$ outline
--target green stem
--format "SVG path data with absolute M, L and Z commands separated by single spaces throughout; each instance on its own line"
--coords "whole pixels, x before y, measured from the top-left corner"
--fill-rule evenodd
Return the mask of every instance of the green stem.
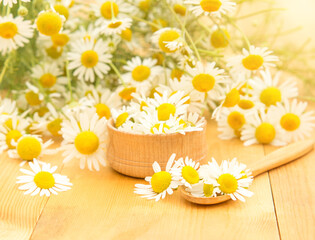
M 5 60 L 3 69 L 2 70 L 0 76 L 0 84 L 1 84 L 4 77 L 4 76 L 9 64 L 9 62 L 11 58 L 9 55 L 8 58 Z
M 199 61 L 201 61 L 201 58 L 196 46 L 191 36 L 185 27 L 185 26 L 179 18 L 173 9 L 166 1 L 167 0 L 164 0 L 165 3 L 174 16 L 176 20 L 184 31 L 184 32 L 188 39 L 191 43 L 193 49 Z
M 151 26 L 158 29 L 162 28 L 158 25 L 154 23 L 138 17 L 134 16 L 129 16 L 132 18 L 137 21 L 143 22 L 146 23 Z
M 66 62 L 66 74 L 68 82 L 68 86 L 70 93 L 70 98 L 72 102 L 73 99 L 72 88 L 71 79 L 70 72 L 68 67 L 69 63 L 68 59 Z
M 119 71 L 114 64 L 110 63 L 109 64 L 116 74 L 121 81 L 123 85 L 123 86 L 127 86 L 126 85 Z
M 244 40 L 248 49 L 249 51 L 250 49 L 250 43 L 247 37 L 244 33 L 234 22 L 229 19 L 228 19 L 232 26 L 235 28 L 241 33 Z

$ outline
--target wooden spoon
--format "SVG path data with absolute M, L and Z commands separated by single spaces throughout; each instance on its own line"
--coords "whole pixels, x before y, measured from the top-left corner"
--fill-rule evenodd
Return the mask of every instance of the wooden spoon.
M 313 149 L 314 145 L 314 141 L 311 139 L 305 140 L 297 142 L 281 148 L 267 155 L 259 161 L 254 163 L 248 166 L 251 170 L 254 177 L 273 169 L 288 163 L 301 157 L 309 152 Z M 222 203 L 232 198 L 228 195 L 224 195 L 216 197 L 195 197 L 185 190 L 185 187 L 181 187 L 181 195 L 187 200 L 194 203 L 204 205 L 209 205 Z

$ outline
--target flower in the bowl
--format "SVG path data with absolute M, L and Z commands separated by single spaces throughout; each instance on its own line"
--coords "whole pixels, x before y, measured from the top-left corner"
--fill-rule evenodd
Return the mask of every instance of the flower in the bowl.
M 178 186 L 178 180 L 176 176 L 174 176 L 172 169 L 174 167 L 173 164 L 176 156 L 174 153 L 169 159 L 166 166 L 166 170 L 162 172 L 160 165 L 156 162 L 154 162 L 152 166 L 153 166 L 154 173 L 151 177 L 147 177 L 144 179 L 150 183 L 149 185 L 141 184 L 137 184 L 136 183 L 134 193 L 142 195 L 141 197 L 149 199 L 155 199 L 155 201 L 158 201 L 165 198 L 166 194 L 170 194 L 169 195 L 173 194 L 173 189 L 176 189 Z
M 217 183 L 215 180 L 211 179 L 207 179 L 206 181 L 204 180 L 202 180 L 195 184 L 191 185 L 191 188 L 188 188 L 184 189 L 188 192 L 191 193 L 192 196 L 197 197 L 216 197 L 218 192 L 220 192 L 218 188 L 217 187 Z

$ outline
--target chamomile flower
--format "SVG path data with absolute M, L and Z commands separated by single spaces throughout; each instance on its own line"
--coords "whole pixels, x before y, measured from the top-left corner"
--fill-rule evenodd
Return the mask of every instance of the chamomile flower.
M 54 9 L 52 10 L 43 11 L 39 13 L 37 18 L 36 21 L 37 30 L 42 34 L 48 36 L 52 36 L 59 33 L 62 29 L 64 21 L 66 20 L 64 16 L 61 15 Z
M 197 62 L 196 67 L 190 68 L 192 67 L 187 66 L 187 70 L 188 74 L 183 76 L 183 80 L 190 81 L 192 87 L 198 94 L 201 101 L 209 100 L 209 104 L 211 104 L 213 108 L 215 105 L 211 99 L 216 99 L 219 95 L 219 91 L 221 91 L 220 83 L 226 82 L 226 77 L 223 75 L 225 70 L 215 67 L 216 63 L 215 62 L 209 63 L 204 64 L 200 62 Z
M 231 71 L 233 73 L 248 76 L 253 72 L 257 71 L 258 70 L 264 70 L 270 67 L 274 67 L 276 65 L 273 63 L 279 61 L 279 57 L 272 55 L 273 52 L 267 49 L 269 48 L 265 47 L 263 48 L 252 46 L 251 45 L 249 51 L 245 49 L 243 49 L 242 54 L 231 58 L 228 61 L 228 66 L 232 68 Z
M 105 43 L 101 39 L 96 41 L 93 39 L 90 40 L 78 40 L 72 44 L 72 50 L 68 54 L 68 58 L 70 62 L 68 68 L 74 70 L 73 74 L 79 78 L 77 79 L 93 82 L 95 81 L 95 74 L 98 78 L 102 78 L 106 74 L 107 74 L 110 69 L 109 65 L 112 55 L 108 53 L 108 49 Z
M 0 0 L 0 5 L 3 1 L 3 5 L 5 6 L 9 6 L 7 7 L 11 8 L 13 7 L 13 4 L 17 4 L 17 0 Z M 23 2 L 30 2 L 30 0 L 20 0 Z
M 181 36 L 181 32 L 179 29 L 175 28 L 162 28 L 154 33 L 151 40 L 154 44 L 160 48 L 160 50 L 166 53 L 173 53 L 180 49 L 180 48 L 184 46 L 184 41 Z
M 96 112 L 99 116 L 100 118 L 104 117 L 108 120 L 111 116 L 111 109 L 114 108 L 118 108 L 121 104 L 121 102 L 119 98 L 116 94 L 112 92 L 108 89 L 104 89 L 103 88 L 101 92 L 97 92 L 94 88 L 91 93 L 87 97 L 93 101 L 93 104 L 96 110 Z
M 1 17 L 0 15 L 0 51 L 2 55 L 6 55 L 7 53 L 20 47 L 22 47 L 29 42 L 29 39 L 33 37 L 33 27 L 30 20 L 25 20 L 20 16 L 15 17 L 14 18 L 12 14 L 7 15 L 9 16 Z
M 166 167 L 165 171 L 162 171 L 160 165 L 156 162 L 154 162 L 152 166 L 153 166 L 154 174 L 150 177 L 146 177 L 145 180 L 150 183 L 149 185 L 141 184 L 136 184 L 135 187 L 134 193 L 142 195 L 141 197 L 149 199 L 155 199 L 155 201 L 158 201 L 165 198 L 166 194 L 170 194 L 169 195 L 173 194 L 173 189 L 176 189 L 178 186 L 178 180 L 172 173 L 172 169 L 173 165 L 176 155 L 172 154 L 166 165 Z
M 66 163 L 75 158 L 80 160 L 80 168 L 84 169 L 85 165 L 87 164 L 89 170 L 93 171 L 93 168 L 98 171 L 100 170 L 99 164 L 105 167 L 106 163 L 104 158 L 105 154 L 105 150 L 106 128 L 106 119 L 102 118 L 100 119 L 97 113 L 92 109 L 79 114 L 76 118 L 74 115 L 69 114 L 69 120 L 65 120 L 63 121 L 61 130 L 63 138 L 64 139 L 61 145 L 60 150 L 64 151 L 62 155 L 65 157 L 63 162 Z
M 285 137 L 288 142 L 302 140 L 306 137 L 310 137 L 312 135 L 313 129 L 315 126 L 315 117 L 313 111 L 306 112 L 307 102 L 299 102 L 295 99 L 290 102 L 287 100 L 284 101 L 284 103 L 279 103 L 275 106 L 271 106 L 269 110 L 276 119 L 280 124 L 281 128 L 285 131 Z
M 13 114 L 15 117 L 18 113 L 18 111 L 16 105 L 16 101 L 10 100 L 12 99 L 7 98 L 1 99 L 0 97 L 0 121 L 5 121 L 6 119 L 11 117 Z
M 187 7 L 184 3 L 184 0 L 168 0 L 168 3 L 171 4 L 172 7 L 175 13 L 179 15 L 181 17 L 185 17 L 187 12 Z
M 205 118 L 200 116 L 198 113 L 188 112 L 184 114 L 179 121 L 180 124 L 183 125 L 183 128 L 185 132 L 196 131 L 202 131 L 204 128 L 206 124 L 206 122 Z
M 58 192 L 70 190 L 72 185 L 67 177 L 54 172 L 57 170 L 57 166 L 51 167 L 50 164 L 42 163 L 41 166 L 35 158 L 34 161 L 29 163 L 31 170 L 21 168 L 20 171 L 26 175 L 21 176 L 17 177 L 17 183 L 22 185 L 17 188 L 24 191 L 24 194 L 29 194 L 32 196 L 39 194 L 41 196 L 46 195 L 48 198 L 52 194 L 58 195 Z
M 16 142 L 25 134 L 25 130 L 27 127 L 29 123 L 23 118 L 22 118 L 15 116 L 11 116 L 7 121 L 3 122 L 0 126 L 0 152 L 1 154 L 4 150 L 11 149 L 15 149 Z
M 256 97 L 256 99 L 262 103 L 267 107 L 269 107 L 285 100 L 286 99 L 293 98 L 298 96 L 298 88 L 296 87 L 296 83 L 290 80 L 287 80 L 281 83 L 279 81 L 280 73 L 278 73 L 272 78 L 270 71 L 260 71 L 262 78 L 256 77 L 248 82 L 253 89 L 251 94 Z
M 57 91 L 60 92 L 65 91 L 64 87 L 67 83 L 67 78 L 62 76 L 64 74 L 54 61 L 53 63 L 45 63 L 42 65 L 36 65 L 32 70 L 32 77 L 39 81 L 39 84 L 44 88 Z
M 131 84 L 119 86 L 116 90 L 116 92 L 121 99 L 122 102 L 126 103 L 130 102 L 133 98 L 133 94 L 136 93 L 143 95 L 147 95 L 148 92 L 151 85 L 149 82 L 145 81 L 141 83 L 141 86 L 131 85 Z
M 255 113 L 255 111 L 246 112 L 237 106 L 230 108 L 223 108 L 220 114 L 220 116 L 217 120 L 218 126 L 218 130 L 220 133 L 219 138 L 226 140 L 229 139 L 236 138 L 240 138 L 243 128 L 246 123 L 248 118 L 250 115 Z
M 105 21 L 103 26 L 101 28 L 101 33 L 103 33 L 105 35 L 118 35 L 122 33 L 125 30 L 130 28 L 132 24 L 132 19 L 130 18 L 124 17 L 126 18 L 120 18 L 118 19 L 116 18 L 109 21 Z
M 38 88 L 29 82 L 26 82 L 27 89 L 26 89 L 23 91 L 24 95 L 20 95 L 20 99 L 18 99 L 17 104 L 20 104 L 22 108 L 25 108 L 25 104 L 30 106 L 32 107 L 36 107 L 40 106 L 44 99 L 44 95 L 40 92 Z
M 47 148 L 53 144 L 53 142 L 51 139 L 47 141 L 44 143 L 42 139 L 39 136 L 35 135 L 26 134 L 26 135 L 21 136 L 16 143 L 15 143 L 11 141 L 11 144 L 16 147 L 15 148 L 8 151 L 8 154 L 10 158 L 12 158 L 26 160 L 21 164 L 24 165 L 26 161 L 31 161 L 35 158 L 37 159 L 42 157 L 44 155 L 48 155 L 53 154 L 57 151 Z
M 191 188 L 187 188 L 185 189 L 188 193 L 189 191 L 191 195 L 197 197 L 216 197 L 217 195 L 220 191 L 217 187 L 217 185 L 218 185 L 216 181 L 212 179 L 208 179 L 205 181 L 206 180 L 202 180 L 197 183 L 192 185 Z
M 150 109 L 152 112 L 152 110 L 157 111 L 158 120 L 160 121 L 164 121 L 168 120 L 171 116 L 175 116 L 176 117 L 183 114 L 188 111 L 187 110 L 188 104 L 186 104 L 186 103 L 189 98 L 189 96 L 185 96 L 185 92 L 179 91 L 175 93 L 170 95 L 166 92 L 165 92 L 160 96 L 159 94 L 155 93 L 154 95 L 154 99 L 150 99 L 150 101 L 151 105 L 155 107 Z
M 89 40 L 94 39 L 98 39 L 100 34 L 101 28 L 99 27 L 97 27 L 92 23 L 88 25 L 86 29 L 82 24 L 77 31 L 73 33 L 74 38 L 78 39 Z
M 114 126 L 119 129 L 121 127 L 123 127 L 123 125 L 128 123 L 129 122 L 131 118 L 135 116 L 135 111 L 136 111 L 133 107 L 129 106 L 130 107 L 123 106 L 123 107 L 117 110 L 116 109 L 112 109 L 112 115 L 114 123 Z
M 181 158 L 176 161 L 174 165 L 173 172 L 174 176 L 177 176 L 181 184 L 188 188 L 192 188 L 192 184 L 196 184 L 199 182 L 200 178 L 198 170 L 199 170 L 200 163 L 194 161 L 188 157 L 185 157 L 185 159 Z
M 189 10 L 196 16 L 204 15 L 208 16 L 212 16 L 220 18 L 222 14 L 226 14 L 232 12 L 235 8 L 235 3 L 229 0 L 185 0 L 184 3 L 189 6 Z
M 141 58 L 137 56 L 126 62 L 128 63 L 122 68 L 127 71 L 129 71 L 123 75 L 123 79 L 124 79 L 126 83 L 129 83 L 133 85 L 138 85 L 142 83 L 144 81 L 151 81 L 159 74 L 161 74 L 162 70 L 161 66 L 156 66 L 156 61 L 155 59 L 147 58 L 142 60 Z
M 244 145 L 247 146 L 258 143 L 259 144 L 270 144 L 276 146 L 281 146 L 287 144 L 287 139 L 284 140 L 283 136 L 284 132 L 279 123 L 275 117 L 274 113 L 268 111 L 267 115 L 264 111 L 260 111 L 259 113 L 257 112 L 246 119 L 248 121 L 244 124 L 243 129 L 241 133 L 241 140 L 244 141 Z

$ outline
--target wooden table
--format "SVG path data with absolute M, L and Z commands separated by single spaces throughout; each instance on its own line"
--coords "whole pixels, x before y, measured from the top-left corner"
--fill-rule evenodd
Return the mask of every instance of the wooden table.
M 45 158 L 46 161 L 60 166 L 59 171 L 70 178 L 74 185 L 71 190 L 49 198 L 36 196 L 32 197 L 17 189 L 16 177 L 20 175 L 19 166 L 20 161 L 9 159 L 5 153 L 0 158 L 0 239 L 20 240 L 27 239 L 40 240 L 52 239 L 56 240 L 63 239 L 111 239 L 116 240 L 131 239 L 231 239 L 254 240 L 290 239 L 294 240 L 315 239 L 315 160 L 315 151 L 292 163 L 259 176 L 250 188 L 255 194 L 252 198 L 247 199 L 246 203 L 230 201 L 219 205 L 211 206 L 201 206 L 192 204 L 181 198 L 178 191 L 164 200 L 157 202 L 146 200 L 133 193 L 134 185 L 145 181 L 127 177 L 116 172 L 109 167 L 102 168 L 100 172 L 91 172 L 87 170 L 80 170 L 78 162 L 73 160 L 69 165 L 62 165 L 62 157 L 58 155 Z M 242 162 L 247 163 L 255 162 L 269 152 L 274 150 L 274 147 L 259 145 L 244 147 L 239 140 L 223 141 L 218 139 L 215 123 L 210 121 L 207 127 L 209 155 L 219 159 L 231 158 L 235 156 Z

